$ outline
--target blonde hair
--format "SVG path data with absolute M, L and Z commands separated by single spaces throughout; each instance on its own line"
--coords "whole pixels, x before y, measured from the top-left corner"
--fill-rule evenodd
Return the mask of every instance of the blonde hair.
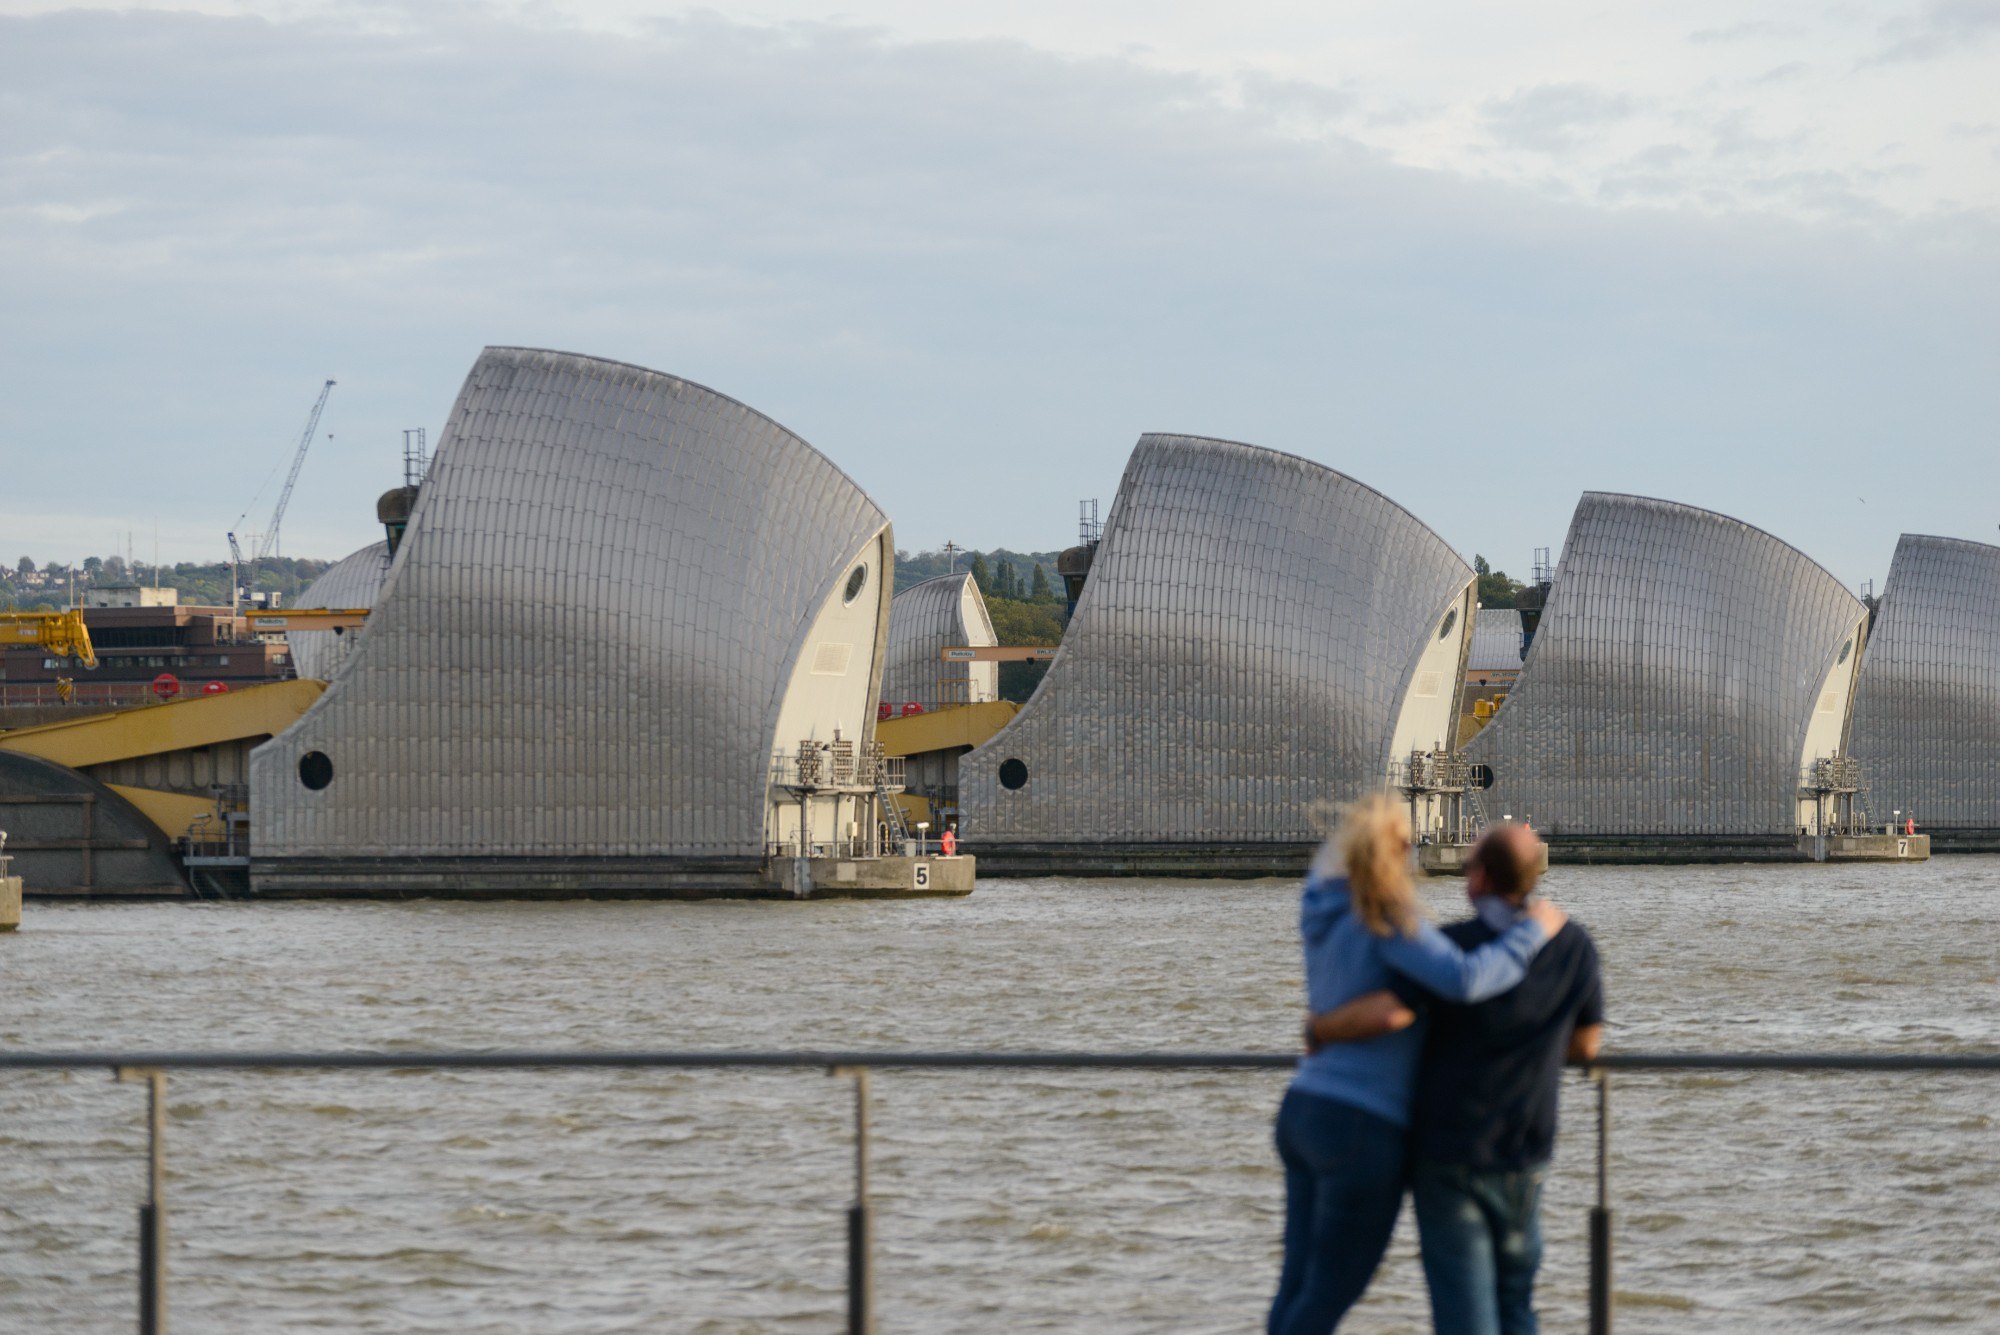
M 1348 880 L 1351 902 L 1361 922 L 1373 934 L 1386 937 L 1397 932 L 1407 937 L 1416 934 L 1420 919 L 1409 863 L 1411 825 L 1405 808 L 1386 794 L 1376 793 L 1345 807 L 1334 840 L 1339 860 Z

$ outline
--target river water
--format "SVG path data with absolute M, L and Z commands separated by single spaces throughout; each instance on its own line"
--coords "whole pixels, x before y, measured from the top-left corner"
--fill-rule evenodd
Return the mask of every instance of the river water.
M 346 1048 L 545 1047 L 1289 1048 L 1301 999 L 1291 883 L 987 882 L 968 900 L 901 903 L 30 905 L 22 931 L 0 941 L 0 1044 L 10 1047 Z M 179 1074 L 169 1087 L 173 1321 L 201 1332 L 829 1332 L 839 1329 L 851 1170 L 849 1086 L 816 1073 Z M 1254 1331 L 1274 1279 L 1281 1189 L 1268 1136 L 1281 1073 L 880 1073 L 874 1103 L 880 1324 L 885 1331 Z M 1613 1089 L 1620 1332 L 2000 1329 L 2000 1076 L 1623 1076 Z M 1596 935 L 1605 961 L 1612 1049 L 2000 1051 L 2000 858 L 1953 858 L 1913 867 L 1557 868 L 1546 884 Z M 96 1074 L 0 1073 L 0 1332 L 122 1332 L 132 1329 L 134 1209 L 143 1191 L 143 1090 Z M 1568 1086 L 1541 1296 L 1547 1330 L 1581 1330 L 1594 1123 L 1588 1087 Z M 1346 1329 L 1385 1333 L 1429 1328 L 1408 1217 L 1372 1292 Z M 1455 885 L 1429 888 L 1440 914 L 1455 908 Z

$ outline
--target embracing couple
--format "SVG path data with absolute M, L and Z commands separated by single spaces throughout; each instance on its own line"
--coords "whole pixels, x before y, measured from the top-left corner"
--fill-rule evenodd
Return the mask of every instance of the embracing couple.
M 1597 954 L 1588 935 L 1554 906 L 1529 900 L 1542 863 L 1541 841 L 1523 825 L 1491 827 L 1470 853 L 1466 881 L 1475 916 L 1440 930 L 1421 918 L 1412 881 L 1409 818 L 1391 798 L 1375 795 L 1352 806 L 1308 875 L 1301 908 L 1309 1008 L 1307 1052 L 1279 1110 L 1276 1135 L 1287 1191 L 1283 1269 L 1267 1327 L 1271 1335 L 1330 1333 L 1362 1294 L 1385 1252 L 1406 1188 L 1414 1201 L 1437 1335 L 1532 1335 L 1537 1329 L 1532 1290 L 1541 1251 L 1539 1205 L 1555 1138 L 1558 1085 L 1566 1059 L 1595 1057 L 1604 1018 Z

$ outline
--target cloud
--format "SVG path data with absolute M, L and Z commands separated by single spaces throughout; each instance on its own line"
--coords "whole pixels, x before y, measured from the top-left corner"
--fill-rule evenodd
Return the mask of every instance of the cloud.
M 1750 81 L 1755 85 L 1762 86 L 1794 82 L 1806 75 L 1811 69 L 1810 65 L 1803 61 L 1794 60 L 1772 67 Z
M 2000 32 L 2000 0 L 1927 0 L 1912 11 L 1883 23 L 1880 30 L 1884 44 L 1874 57 L 1874 63 L 1892 64 L 1901 62 L 1929 60 L 1963 52 Z
M 58 531 L 212 534 L 169 559 L 212 557 L 259 483 L 288 452 L 322 378 L 340 380 L 285 525 L 287 551 L 332 557 L 372 539 L 374 496 L 398 478 L 402 427 L 437 428 L 481 344 L 519 342 L 619 357 L 691 377 L 771 412 L 845 466 L 894 516 L 900 545 L 1059 546 L 1082 496 L 1110 498 L 1132 441 L 1145 429 L 1209 432 L 1300 451 L 1382 487 L 1460 544 L 1500 559 L 1558 541 L 1581 488 L 1636 490 L 1717 506 L 1796 539 L 1842 571 L 1879 575 L 1900 527 L 1981 533 L 1993 479 L 1980 374 L 1994 359 L 1995 228 L 1977 216 L 1817 227 L 1769 218 L 1558 206 L 1516 187 L 1399 167 L 1337 135 L 1301 139 L 1274 122 L 1344 111 L 1311 87 L 1257 85 L 1234 106 L 1228 83 L 1114 59 L 1059 58 L 1014 41 L 905 42 L 843 25 L 755 26 L 697 17 L 618 35 L 520 27 L 457 8 L 397 30 L 169 14 L 64 14 L 0 20 L 0 198 L 34 205 L 0 212 L 0 353 L 10 371 L 0 430 L 8 470 L 0 549 L 40 514 L 66 514 Z M 1618 95 L 1558 85 L 1509 98 L 1517 130 L 1560 138 L 1621 117 Z M 1842 477 L 1894 446 L 1907 469 L 1959 485 L 1903 488 L 1905 512 L 1836 513 Z M 1632 175 L 1685 171 L 1684 147 L 1667 143 L 1631 157 Z M 1839 198 L 1849 182 L 1790 178 L 1757 163 L 1782 188 Z
M 1482 116 L 1489 133 L 1505 145 L 1546 153 L 1559 153 L 1571 148 L 1593 132 L 1633 116 L 1637 103 L 1629 96 L 1582 84 L 1543 84 L 1486 103 Z
M 1688 42 L 1699 45 L 1715 45 L 1757 40 L 1784 39 L 1797 38 L 1807 31 L 1800 24 L 1767 20 L 1747 20 L 1723 27 L 1702 29 L 1689 34 Z

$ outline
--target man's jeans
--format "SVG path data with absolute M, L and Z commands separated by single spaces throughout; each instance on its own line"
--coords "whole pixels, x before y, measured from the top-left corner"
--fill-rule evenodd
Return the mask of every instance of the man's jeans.
M 1549 1166 L 1545 1163 L 1516 1171 L 1492 1171 L 1420 1161 L 1414 1168 L 1412 1193 L 1420 1232 L 1423 1261 L 1437 1335 L 1536 1335 L 1538 1326 L 1533 1307 L 1533 1286 L 1542 1251 L 1538 1206 Z

